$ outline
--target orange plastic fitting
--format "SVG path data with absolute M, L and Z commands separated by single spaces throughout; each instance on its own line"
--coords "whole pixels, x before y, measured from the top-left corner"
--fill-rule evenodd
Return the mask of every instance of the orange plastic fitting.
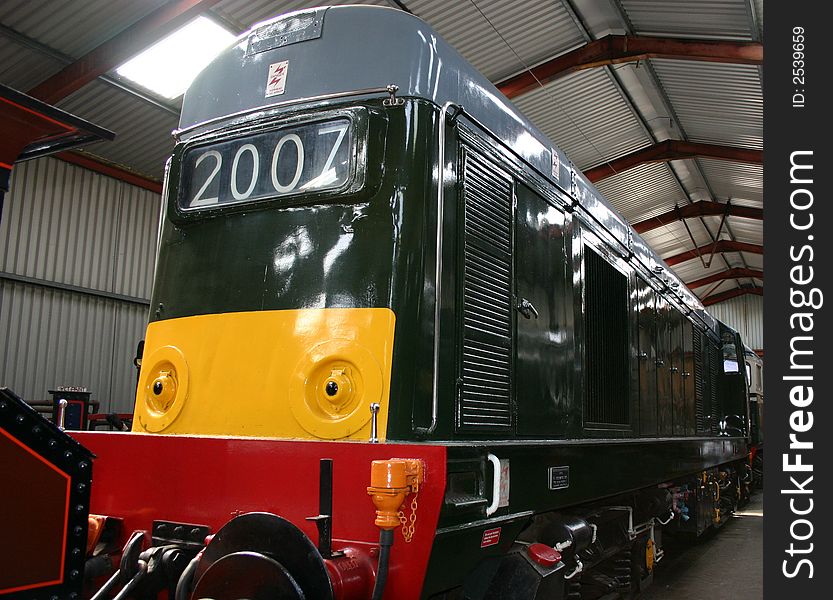
M 371 463 L 371 484 L 367 490 L 376 508 L 376 515 L 375 524 L 382 529 L 393 529 L 400 525 L 399 510 L 408 494 L 417 492 L 424 477 L 424 465 L 421 459 L 407 459 L 394 458 L 387 460 L 376 460 Z

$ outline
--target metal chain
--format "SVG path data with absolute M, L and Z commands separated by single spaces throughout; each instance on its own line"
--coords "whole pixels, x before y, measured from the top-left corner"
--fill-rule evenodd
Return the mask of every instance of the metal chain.
M 418 490 L 416 490 L 413 497 L 410 507 L 411 513 L 408 519 L 406 517 L 404 511 L 400 510 L 398 514 L 399 520 L 402 527 L 402 534 L 405 542 L 410 543 L 414 534 L 416 524 L 418 503 L 417 501 L 418 495 Z

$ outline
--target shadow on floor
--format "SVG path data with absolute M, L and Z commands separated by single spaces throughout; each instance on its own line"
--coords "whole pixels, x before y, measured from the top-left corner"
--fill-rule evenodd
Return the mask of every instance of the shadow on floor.
M 690 544 L 666 547 L 667 553 L 664 559 L 655 569 L 653 586 L 641 596 L 640 600 L 737 600 L 760 600 L 763 595 L 762 553 L 763 543 L 763 493 L 758 491 L 749 504 L 718 530 L 707 533 L 701 539 Z

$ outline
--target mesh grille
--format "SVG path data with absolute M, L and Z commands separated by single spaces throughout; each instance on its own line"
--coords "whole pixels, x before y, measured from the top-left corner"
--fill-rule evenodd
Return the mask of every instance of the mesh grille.
M 504 430 L 510 428 L 512 423 L 510 373 L 511 355 L 511 253 L 512 180 L 509 175 L 491 161 L 468 150 L 465 155 L 463 176 L 464 214 L 463 338 L 462 351 L 462 385 L 458 410 L 459 428 Z
M 625 425 L 629 424 L 628 379 L 628 289 L 627 278 L 598 254 L 586 246 L 585 251 L 585 378 L 584 419 L 586 423 Z

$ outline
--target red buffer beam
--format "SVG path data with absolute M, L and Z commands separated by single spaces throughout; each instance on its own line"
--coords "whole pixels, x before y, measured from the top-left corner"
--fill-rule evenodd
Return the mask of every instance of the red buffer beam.
M 681 207 L 677 207 L 663 214 L 633 224 L 633 228 L 640 234 L 653 230 L 678 220 L 708 216 L 721 216 L 725 215 L 759 220 L 763 220 L 763 209 L 747 206 L 727 204 L 710 201 L 700 201 Z
M 763 246 L 759 245 L 731 240 L 718 240 L 717 242 L 686 251 L 663 259 L 670 267 L 680 263 L 702 256 L 707 256 L 712 253 L 739 252 L 745 252 L 753 254 L 763 254 Z
M 30 95 L 53 105 L 85 85 L 111 70 L 142 50 L 153 42 L 167 35 L 219 2 L 219 0 L 174 0 L 163 5 L 91 51 L 27 92 Z
M 762 164 L 763 156 L 763 150 L 675 140 L 666 140 L 649 146 L 585 171 L 585 175 L 592 183 L 645 163 L 663 162 L 700 157 L 712 158 L 731 161 L 758 164 Z
M 763 271 L 746 268 L 732 268 L 686 283 L 686 285 L 692 290 L 715 282 L 729 279 L 748 278 L 752 278 L 763 279 Z
M 699 40 L 640 36 L 608 35 L 539 65 L 528 71 L 510 78 L 498 84 L 498 89 L 511 99 L 537 87 L 560 77 L 583 69 L 642 60 L 650 58 L 664 58 L 727 63 L 760 65 L 763 61 L 763 44 L 755 42 L 737 42 L 721 40 Z

